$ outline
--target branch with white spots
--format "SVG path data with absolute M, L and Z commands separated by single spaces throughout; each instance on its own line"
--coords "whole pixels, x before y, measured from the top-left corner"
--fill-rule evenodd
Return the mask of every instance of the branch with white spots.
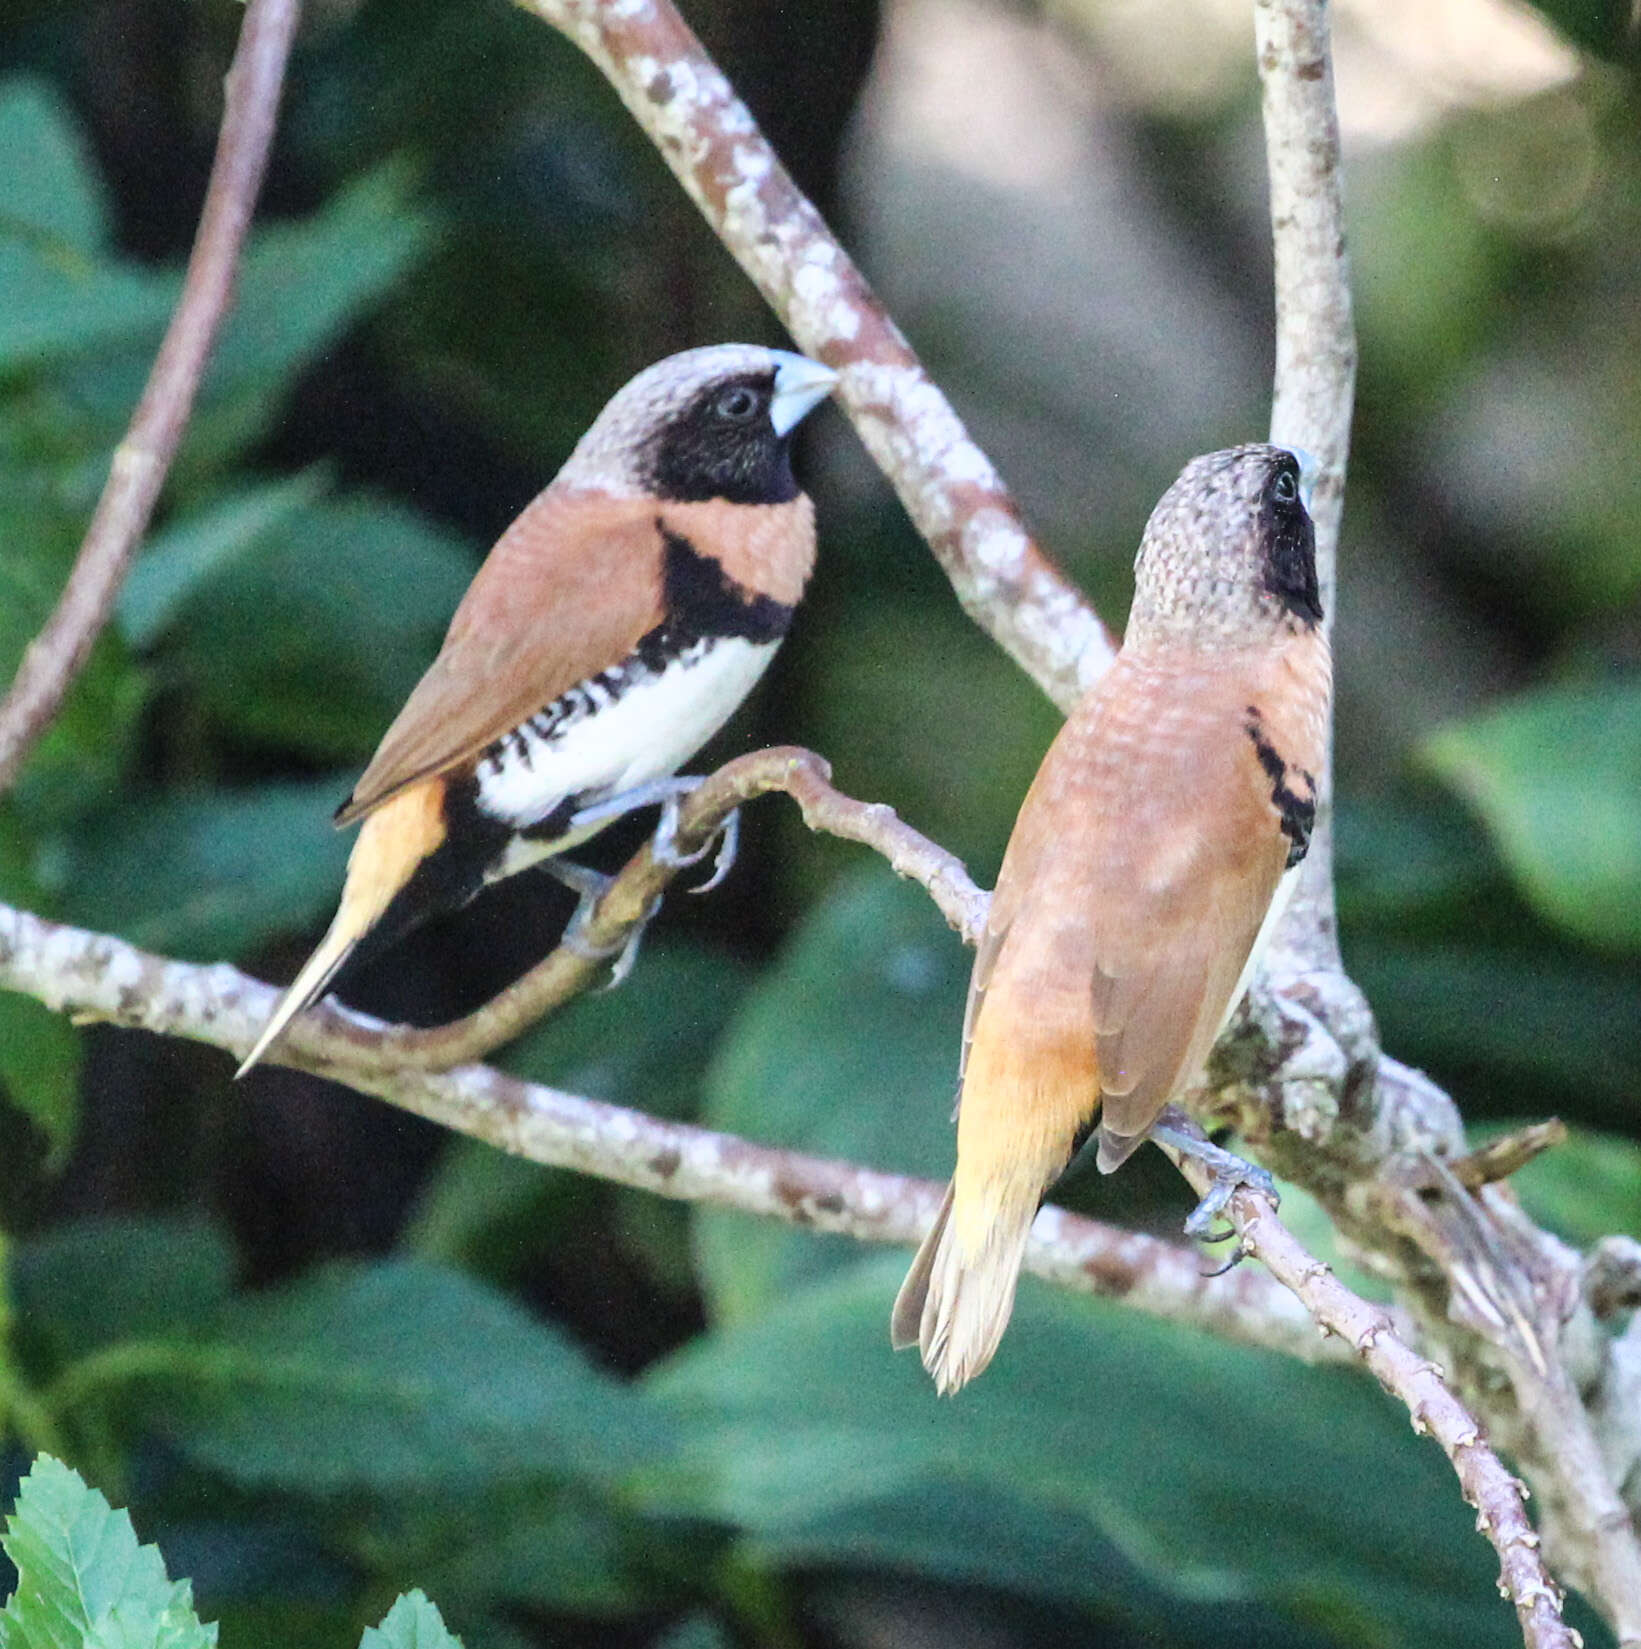
M 360 1060 L 372 1039 L 382 1045 L 392 1029 L 327 1005 L 271 1056 L 283 1063 L 327 1077 L 534 1162 L 578 1171 L 681 1200 L 707 1202 L 869 1241 L 915 1244 L 934 1216 L 943 1189 L 935 1184 L 770 1147 L 528 1083 L 478 1064 L 441 1072 Z M 1309 1360 L 1337 1360 L 1349 1347 L 1441 1442 L 1501 1559 L 1502 1585 L 1521 1613 L 1530 1649 L 1573 1649 L 1574 1639 L 1559 1624 L 1559 1596 L 1540 1562 L 1517 1486 L 1482 1441 L 1479 1429 L 1433 1367 L 1400 1341 L 1387 1314 L 1352 1295 L 1281 1226 L 1268 1200 L 1245 1192 L 1232 1201 L 1232 1215 L 1246 1249 L 1264 1260 L 1270 1275 L 1244 1267 L 1205 1277 L 1194 1251 L 1047 1207 L 1038 1214 L 1024 1268 L 1065 1287 L 1117 1297 L 1141 1310 Z M 278 993 L 224 964 L 200 966 L 149 955 L 118 939 L 56 924 L 0 904 L 0 987 L 23 991 L 58 1011 L 203 1042 L 240 1056 L 251 1046 Z M 1338 1342 L 1318 1341 L 1318 1324 Z
M 529 1083 L 477 1064 L 443 1072 L 360 1064 L 360 1036 L 390 1029 L 329 1008 L 308 1018 L 306 1033 L 272 1056 L 286 1064 L 329 1078 L 533 1162 L 575 1170 L 675 1199 L 710 1203 L 868 1241 L 913 1245 L 933 1218 L 943 1188 L 929 1182 L 767 1146 Z M 66 1014 L 203 1042 L 239 1057 L 247 1051 L 277 999 L 278 992 L 224 964 L 201 966 L 151 955 L 116 938 L 57 924 L 0 904 L 0 988 L 23 992 Z M 1221 1277 L 1204 1276 L 1195 1250 L 1048 1208 L 1039 1217 L 1025 1266 L 1061 1286 L 1124 1300 L 1134 1308 L 1313 1362 L 1340 1360 L 1340 1349 L 1322 1342 L 1302 1305 L 1264 1274 L 1246 1266 Z
M 1641 1427 L 1625 1424 L 1600 1394 L 1618 1389 L 1641 1393 L 1641 1346 L 1634 1335 L 1619 1335 L 1579 1256 L 1531 1224 L 1505 1190 L 1463 1183 L 1445 1164 L 1467 1160 L 1462 1124 L 1451 1099 L 1431 1082 L 1381 1053 L 1370 1007 L 1342 970 L 1333 909 L 1331 759 L 1321 776 L 1317 825 L 1299 888 L 1234 1035 L 1217 1050 L 1209 1112 L 1233 1122 L 1269 1163 L 1317 1194 L 1345 1237 L 1389 1274 L 1460 1391 L 1534 1483 L 1543 1512 L 1543 1532 L 1560 1572 L 1591 1595 L 1625 1644 L 1641 1646 L 1641 1556 L 1632 1517 L 1641 1506 Z M 1326 0 L 1255 0 L 1255 34 L 1263 101 L 1275 269 L 1276 357 L 1271 440 L 1308 450 L 1317 470 L 1311 503 L 1324 608 L 1331 623 L 1337 593 L 1337 553 L 1356 361 L 1342 199 L 1342 169 Z
M 519 0 L 520 4 L 574 41 L 598 66 L 705 217 L 805 351 L 840 371 L 839 401 L 946 572 L 964 609 L 1067 711 L 1114 657 L 1113 641 L 1084 596 L 1035 544 L 1009 491 L 815 208 L 795 185 L 726 79 L 667 0 Z
M 1467 1408 L 1450 1387 L 1442 1370 L 1409 1347 L 1384 1309 L 1362 1299 L 1341 1283 L 1330 1267 L 1309 1254 L 1282 1223 L 1268 1194 L 1246 1187 L 1236 1192 L 1226 1209 L 1242 1252 L 1257 1259 L 1300 1300 L 1325 1332 L 1338 1337 L 1410 1412 L 1415 1432 L 1432 1436 L 1448 1456 L 1467 1503 L 1477 1510 L 1477 1529 L 1491 1542 L 1500 1561 L 1499 1592 L 1514 1605 L 1527 1649 L 1577 1649 L 1579 1638 L 1561 1617 L 1562 1592 L 1545 1567 L 1525 1504 L 1525 1488 L 1504 1466 Z M 1200 1162 L 1169 1149 L 1169 1154 L 1199 1192 L 1207 1192 L 1211 1180 Z
M 1356 352 L 1344 224 L 1342 167 L 1326 0 L 1257 0 L 1254 15 L 1269 181 L 1275 288 L 1275 363 L 1270 440 L 1309 455 L 1310 509 L 1315 527 L 1317 571 L 1326 626 L 1331 630 L 1336 614 L 1337 562 L 1352 414 Z M 1265 964 L 1278 977 L 1287 969 L 1341 968 L 1334 912 L 1332 833 L 1332 740 L 1322 773 L 1318 774 L 1317 817 L 1299 886 Z
M 188 420 L 203 370 L 231 300 L 233 283 L 271 145 L 284 72 L 300 11 L 299 0 L 249 0 L 226 86 L 226 104 L 214 163 L 183 290 L 127 433 L 115 451 L 109 476 L 59 603 L 26 652 L 0 709 L 0 794 L 9 787 L 34 741 L 52 721 L 108 619 L 121 583 L 155 505 Z

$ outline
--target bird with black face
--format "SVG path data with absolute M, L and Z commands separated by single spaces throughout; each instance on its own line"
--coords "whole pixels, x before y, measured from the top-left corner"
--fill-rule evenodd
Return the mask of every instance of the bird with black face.
M 940 1392 L 952 1392 L 988 1366 L 1008 1322 L 1028 1234 L 1043 1196 L 1090 1133 L 1097 1133 L 1099 1170 L 1112 1172 L 1149 1136 L 1205 1159 L 1217 1182 L 1186 1226 L 1199 1235 L 1239 1182 L 1264 1180 L 1257 1169 L 1158 1121 L 1195 1078 L 1247 985 L 1307 850 L 1326 745 L 1332 674 L 1315 569 L 1313 526 L 1302 501 L 1298 460 L 1283 448 L 1251 444 L 1192 460 L 1155 508 L 1137 553 L 1135 597 L 1119 657 L 1073 712 L 1043 760 L 1013 829 L 974 963 L 962 1038 L 956 1174 L 895 1304 L 890 1335 L 896 1348 L 917 1344 Z
M 748 345 L 722 345 L 675 354 L 638 374 L 608 402 L 555 478 L 499 538 L 456 612 L 440 652 L 405 704 L 337 818 L 339 826 L 361 821 L 336 918 L 249 1052 L 240 1075 L 262 1058 L 295 1015 L 318 999 L 343 966 L 377 954 L 430 915 L 461 906 L 487 884 L 539 863 L 589 900 L 603 879 L 557 857 L 638 806 L 664 805 L 656 850 L 667 857 L 682 765 L 721 727 L 763 674 L 788 628 L 816 557 L 813 507 L 794 479 L 789 448 L 796 427 L 836 384 L 835 372 L 802 356 Z

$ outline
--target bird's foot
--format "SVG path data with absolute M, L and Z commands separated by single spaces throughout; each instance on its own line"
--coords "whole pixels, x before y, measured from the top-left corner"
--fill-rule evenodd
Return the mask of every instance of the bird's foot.
M 1267 1171 L 1209 1142 L 1189 1120 L 1181 1116 L 1179 1123 L 1159 1122 L 1150 1130 L 1150 1138 L 1202 1163 L 1210 1175 L 1210 1188 L 1184 1222 L 1184 1233 L 1195 1239 L 1212 1242 L 1223 1241 L 1236 1234 L 1233 1228 L 1214 1232 L 1214 1221 L 1222 1216 L 1233 1194 L 1246 1187 L 1269 1198 L 1274 1207 L 1279 1201 L 1274 1181 Z M 1229 1264 L 1234 1265 L 1242 1256 L 1239 1250 Z
M 651 843 L 655 860 L 669 868 L 680 869 L 699 864 L 716 845 L 713 872 L 706 882 L 690 891 L 702 894 L 720 885 L 734 864 L 738 847 L 739 812 L 734 810 L 698 850 L 685 854 L 677 849 L 680 802 L 704 782 L 701 777 L 688 775 L 655 780 L 629 789 L 577 811 L 568 822 L 569 833 L 601 824 L 642 807 L 659 804 L 662 812 Z
M 663 804 L 660 820 L 651 843 L 655 857 L 660 863 L 677 868 L 692 866 L 700 862 L 716 847 L 712 872 L 706 881 L 688 890 L 694 894 L 704 894 L 719 886 L 727 876 L 737 858 L 740 824 L 739 808 L 731 811 L 699 849 L 691 853 L 681 853 L 676 846 L 679 800 L 675 797 Z
M 653 900 L 638 923 L 624 936 L 608 943 L 594 941 L 588 934 L 594 911 L 614 879 L 591 868 L 560 858 L 549 858 L 542 866 L 552 877 L 578 895 L 578 905 L 561 938 L 561 944 L 574 954 L 588 961 L 604 961 L 614 958 L 610 978 L 601 989 L 611 990 L 623 983 L 634 967 L 645 931 L 662 904 L 660 896 Z

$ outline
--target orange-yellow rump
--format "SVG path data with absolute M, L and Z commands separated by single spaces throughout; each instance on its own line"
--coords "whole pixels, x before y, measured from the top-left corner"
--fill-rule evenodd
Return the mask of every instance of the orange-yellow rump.
M 955 1178 L 894 1306 L 894 1346 L 918 1345 L 940 1391 L 953 1392 L 989 1364 L 1007 1324 L 1030 1227 L 1044 1194 L 1097 1123 L 1101 1170 L 1119 1167 L 1199 1070 L 1239 998 L 1308 841 L 1325 744 L 1331 676 L 1315 575 L 1313 535 L 1291 453 L 1259 444 L 1193 460 L 1153 512 L 1137 558 L 1135 599 L 1121 654 L 1057 736 L 1021 806 L 975 961 L 964 1028 Z

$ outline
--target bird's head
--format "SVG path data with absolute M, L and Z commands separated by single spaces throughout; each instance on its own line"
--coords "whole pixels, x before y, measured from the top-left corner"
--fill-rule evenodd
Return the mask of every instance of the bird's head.
M 1185 643 L 1205 647 L 1235 647 L 1284 629 L 1313 628 L 1322 618 L 1315 560 L 1314 529 L 1304 503 L 1301 464 L 1290 450 L 1263 444 L 1248 444 L 1193 459 L 1160 500 L 1147 525 L 1136 561 L 1136 586 L 1128 633 L 1130 640 Z
M 789 501 L 798 494 L 790 463 L 790 441 L 798 423 L 834 388 L 838 374 L 807 357 L 757 346 L 728 344 L 690 350 L 668 357 L 638 374 L 613 396 L 579 443 L 559 476 L 564 485 L 683 502 L 723 499 L 735 503 L 769 504 Z

